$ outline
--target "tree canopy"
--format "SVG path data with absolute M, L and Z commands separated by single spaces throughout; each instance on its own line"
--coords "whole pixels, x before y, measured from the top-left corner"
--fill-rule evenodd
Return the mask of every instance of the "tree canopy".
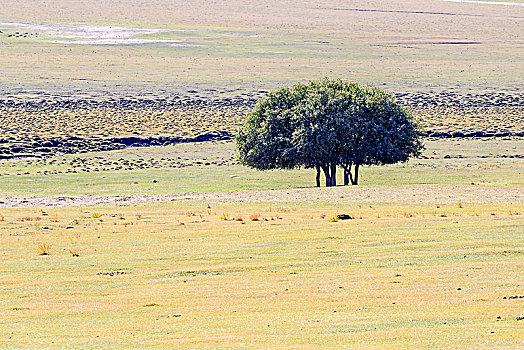
M 374 87 L 364 87 L 352 82 L 325 79 L 320 81 L 312 81 L 306 84 L 301 83 L 271 92 L 257 103 L 236 135 L 240 163 L 260 170 L 304 168 L 315 168 L 317 172 L 316 183 L 320 187 L 320 173 L 324 172 L 327 186 L 336 185 L 336 171 L 338 166 L 344 170 L 344 184 L 358 184 L 359 167 L 363 165 L 382 165 L 408 161 L 410 157 L 418 155 L 423 148 L 417 126 L 409 112 L 395 101 L 393 95 Z

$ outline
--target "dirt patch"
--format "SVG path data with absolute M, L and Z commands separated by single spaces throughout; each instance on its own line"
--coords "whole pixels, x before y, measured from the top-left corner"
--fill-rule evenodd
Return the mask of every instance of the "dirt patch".
M 18 196 L 0 197 L 0 208 L 23 207 L 41 207 L 45 206 L 56 207 L 100 205 L 105 204 L 124 206 L 138 203 L 151 202 L 201 200 L 212 202 L 229 203 L 275 202 L 302 201 L 339 201 L 343 198 L 348 198 L 355 202 L 375 203 L 379 202 L 432 203 L 446 203 L 459 201 L 473 203 L 506 203 L 510 201 L 516 203 L 524 203 L 524 191 L 517 189 L 509 189 L 473 186 L 430 185 L 426 186 L 380 186 L 368 187 L 364 186 L 354 187 L 320 188 L 298 188 L 283 190 L 276 190 L 241 192 L 213 193 L 187 193 L 156 195 L 146 195 L 142 194 L 119 196 L 96 195 L 88 196 L 56 196 L 44 197 Z

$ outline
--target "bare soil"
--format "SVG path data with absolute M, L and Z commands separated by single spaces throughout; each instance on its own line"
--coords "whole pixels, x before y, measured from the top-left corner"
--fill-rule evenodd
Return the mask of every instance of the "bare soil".
M 524 191 L 520 189 L 478 186 L 434 185 L 408 186 L 372 186 L 321 188 L 299 188 L 280 190 L 216 193 L 183 193 L 159 195 L 147 195 L 143 194 L 120 196 L 94 195 L 90 196 L 50 196 L 46 197 L 16 196 L 0 197 L 0 208 L 23 207 L 57 207 L 98 205 L 105 204 L 123 206 L 147 202 L 206 200 L 210 202 L 229 203 L 282 202 L 293 201 L 331 201 L 342 198 L 349 198 L 357 202 L 371 203 L 375 202 L 444 203 L 454 202 L 485 203 L 524 203 Z

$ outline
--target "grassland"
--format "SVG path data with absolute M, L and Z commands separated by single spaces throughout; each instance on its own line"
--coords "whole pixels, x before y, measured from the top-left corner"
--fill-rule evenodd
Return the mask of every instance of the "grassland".
M 0 349 L 337 349 L 341 348 L 384 349 L 524 349 L 524 269 L 523 95 L 524 1 L 516 0 L 490 4 L 428 0 L 344 1 L 193 1 L 165 0 L 65 1 L 0 0 L 0 297 Z M 217 131 L 229 136 L 239 126 L 257 99 L 272 88 L 326 76 L 382 86 L 395 93 L 427 132 L 425 154 L 404 164 L 361 169 L 361 186 L 314 188 L 313 170 L 260 172 L 238 165 L 232 141 L 180 143 L 180 139 Z M 128 147 L 121 138 L 135 137 L 133 143 L 155 147 Z M 351 220 L 339 220 L 337 214 L 351 215 Z
M 0 162 L 0 192 L 9 195 L 25 196 L 74 195 L 96 195 L 168 194 L 172 193 L 245 191 L 311 186 L 314 182 L 314 170 L 276 171 L 261 172 L 238 165 L 233 144 L 229 142 L 207 143 L 180 144 L 163 147 L 133 148 L 108 152 L 98 152 L 59 156 L 47 159 L 22 159 Z M 406 164 L 381 167 L 367 167 L 363 169 L 362 185 L 417 185 L 421 184 L 436 185 L 479 185 L 500 188 L 515 186 L 522 182 L 522 138 L 492 139 L 471 139 L 426 141 L 426 153 L 419 159 L 415 159 Z
M 215 98 L 198 94 L 191 96 L 185 95 L 168 98 L 114 98 L 104 101 L 90 99 L 50 100 L 39 98 L 24 100 L 10 98 L 0 101 L 0 130 L 4 139 L 21 135 L 30 137 L 37 136 L 44 138 L 71 136 L 83 137 L 87 136 L 110 137 L 137 135 L 147 136 L 154 135 L 168 135 L 187 136 L 213 130 L 236 131 L 258 99 L 265 95 L 267 91 L 252 93 L 243 93 L 235 98 L 225 97 L 226 91 L 215 91 L 219 96 Z M 494 133 L 507 131 L 517 133 L 522 132 L 524 125 L 521 117 L 524 110 L 521 102 L 524 98 L 523 92 L 508 94 L 502 92 L 460 95 L 451 91 L 445 91 L 438 94 L 406 93 L 397 93 L 396 97 L 399 102 L 412 111 L 415 117 L 427 132 L 439 131 L 450 132 L 460 131 L 465 132 L 481 131 Z
M 0 17 L 4 24 L 0 26 L 0 72 L 2 93 L 6 95 L 31 96 L 51 93 L 65 97 L 121 95 L 168 95 L 191 89 L 201 92 L 210 88 L 242 89 L 252 92 L 258 89 L 270 89 L 299 81 L 329 76 L 355 80 L 362 83 L 384 84 L 391 90 L 401 92 L 426 92 L 453 89 L 462 93 L 492 91 L 520 91 L 523 77 L 522 52 L 524 38 L 520 29 L 524 15 L 524 7 L 435 1 L 389 1 L 385 2 L 355 1 L 349 6 L 338 1 L 323 2 L 321 6 L 311 1 L 282 2 L 228 1 L 227 5 L 205 1 L 117 1 L 101 4 L 97 1 L 86 1 L 72 5 L 67 1 L 52 1 L 43 6 L 30 0 L 4 1 L 0 2 Z M 140 45 L 75 45 L 72 39 L 55 27 L 52 31 L 26 25 L 41 23 L 55 26 L 75 24 L 99 25 L 160 29 L 166 32 L 137 35 L 138 39 L 178 41 L 175 47 L 169 43 L 155 43 Z M 25 26 L 9 26 L 5 24 L 14 22 Z
M 522 158 L 509 158 L 522 150 L 521 139 L 429 141 L 423 158 L 410 161 L 407 165 L 364 169 L 362 187 L 310 188 L 314 173 L 302 171 L 258 173 L 233 164 L 231 143 L 186 144 L 57 157 L 47 160 L 14 160 L 1 162 L 3 203 L 0 212 L 0 236 L 4 247 L 0 262 L 1 299 L 0 345 L 9 348 L 298 348 L 517 348 L 522 346 L 523 266 L 522 214 L 523 208 Z M 69 173 L 72 158 L 84 157 L 86 171 L 79 175 Z M 130 170 L 103 169 L 103 163 L 126 159 Z M 106 203 L 89 202 L 88 194 L 109 194 Z M 330 218 L 343 212 L 354 218 L 330 223 Z M 51 245 L 49 255 L 39 255 L 37 250 L 43 244 Z M 172 168 L 171 162 L 180 156 L 186 167 Z M 140 166 L 152 159 L 158 161 L 159 168 Z M 148 192 L 150 197 L 131 197 Z
M 2 257 L 2 345 L 14 348 L 298 348 L 392 348 L 405 347 L 428 348 L 517 348 L 522 346 L 522 299 L 511 298 L 522 295 L 522 220 L 514 205 L 485 203 L 481 205 L 450 203 L 415 205 L 409 202 L 360 204 L 342 198 L 336 204 L 303 202 L 252 204 L 226 204 L 210 202 L 189 202 L 119 208 L 115 207 L 48 209 L 21 209 L 4 211 L 3 240 L 6 250 Z M 331 223 L 325 217 L 342 211 L 358 217 L 354 220 Z M 38 256 L 35 249 L 43 242 L 53 245 L 48 256 Z M 233 217 L 243 216 L 244 222 L 220 220 L 223 211 Z M 248 216 L 259 213 L 263 221 L 251 221 Z M 73 257 L 68 250 L 79 250 L 79 257 Z M 91 216 L 96 212 L 103 214 L 99 219 Z
M 0 159 L 31 157 L 47 157 L 59 154 L 69 154 L 122 149 L 130 145 L 139 146 L 164 145 L 177 143 L 200 137 L 217 140 L 230 139 L 242 123 L 257 100 L 264 93 L 245 93 L 235 98 L 226 97 L 212 98 L 177 96 L 168 99 L 162 98 L 115 98 L 105 101 L 86 99 L 52 101 L 41 99 L 24 102 L 14 99 L 0 100 Z M 438 94 L 397 93 L 397 99 L 411 112 L 427 136 L 439 138 L 524 136 L 523 107 L 520 101 L 524 98 L 523 94 L 487 93 L 478 95 L 470 94 L 461 97 L 447 90 Z

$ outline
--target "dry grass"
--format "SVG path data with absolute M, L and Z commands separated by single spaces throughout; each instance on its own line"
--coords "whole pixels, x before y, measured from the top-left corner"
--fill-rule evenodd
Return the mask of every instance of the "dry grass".
M 0 121 L 0 130 L 3 134 L 17 136 L 26 135 L 31 138 L 37 135 L 45 138 L 54 137 L 64 137 L 72 135 L 79 137 L 97 136 L 102 137 L 110 137 L 129 136 L 138 134 L 142 137 L 157 135 L 187 137 L 214 130 L 225 130 L 233 132 L 243 121 L 254 101 L 248 102 L 240 101 L 235 103 L 222 100 L 212 100 L 209 111 L 205 106 L 205 101 L 186 97 L 180 100 L 167 100 L 151 105 L 130 102 L 129 106 L 122 110 L 118 110 L 115 104 L 109 104 L 101 102 L 92 102 L 83 106 L 70 105 L 42 106 L 40 100 L 29 102 L 33 107 L 26 112 L 18 106 L 9 108 L 0 105 L 0 112 L 5 115 Z
M 233 165 L 231 145 L 199 145 L 198 154 L 186 155 L 194 145 L 181 146 L 180 159 L 165 157 L 174 147 L 28 160 L 1 161 L 0 272 L 0 348 L 91 348 L 148 349 L 169 348 L 329 349 L 338 348 L 520 348 L 524 345 L 523 321 L 522 161 L 519 157 L 522 139 L 458 141 L 431 142 L 425 157 L 403 165 L 363 170 L 362 187 L 323 189 L 288 187 L 310 185 L 315 176 L 307 171 L 259 173 Z M 101 23 L 191 29 L 148 38 L 180 39 L 202 47 L 129 46 L 79 46 L 51 43 L 53 37 L 10 38 L 8 32 L 0 34 L 0 91 L 7 100 L 1 107 L 2 154 L 16 145 L 37 149 L 32 142 L 53 136 L 188 135 L 215 129 L 233 130 L 243 119 L 248 100 L 266 90 L 303 80 L 331 76 L 381 85 L 397 92 L 415 92 L 403 98 L 426 127 L 435 131 L 522 130 L 522 106 L 514 101 L 521 93 L 522 7 L 408 0 L 383 2 L 355 1 L 349 4 L 333 1 L 313 4 L 307 1 L 232 2 L 119 0 L 108 2 L 58 0 L 42 4 L 30 0 L 0 1 L 0 17 L 30 22 L 47 21 Z M 20 100 L 49 101 L 65 98 L 101 101 L 107 105 L 21 109 Z M 108 92 L 111 96 L 142 96 L 152 101 L 117 110 L 115 101 L 107 101 Z M 161 100 L 174 94 L 182 96 L 176 108 L 162 106 Z M 330 223 L 341 211 L 359 219 Z M 217 101 L 208 109 L 203 103 L 208 96 Z M 458 96 L 466 95 L 466 106 L 457 105 Z M 242 96 L 242 102 L 229 103 L 230 96 Z M 252 221 L 253 212 L 269 220 Z M 498 89 L 509 92 L 500 98 Z
M 256 214 L 252 214 L 249 216 L 249 220 L 254 221 L 259 221 L 261 219 L 261 215 L 258 213 L 254 213 Z
M 339 220 L 338 216 L 336 215 L 334 216 L 331 217 L 331 219 L 330 217 L 328 221 L 331 222 L 338 222 Z
M 397 347 L 436 348 L 519 347 L 524 340 L 521 333 L 522 299 L 509 298 L 523 293 L 518 277 L 524 251 L 520 234 L 522 203 L 468 203 L 459 209 L 454 199 L 439 201 L 440 209 L 433 203 L 412 204 L 408 195 L 397 203 L 377 201 L 366 206 L 345 196 L 334 201 L 318 201 L 313 208 L 306 200 L 278 204 L 281 220 L 229 222 L 207 209 L 209 203 L 220 212 L 236 213 L 235 217 L 249 217 L 254 212 L 266 217 L 274 217 L 275 203 L 223 203 L 210 200 L 160 203 L 135 206 L 97 208 L 107 216 L 104 222 L 93 221 L 90 214 L 77 207 L 49 209 L 49 215 L 57 215 L 67 222 L 77 222 L 72 230 L 82 236 L 82 241 L 74 244 L 83 253 L 71 260 L 71 241 L 61 230 L 61 223 L 49 223 L 51 230 L 44 235 L 52 243 L 56 252 L 41 261 L 23 250 L 43 234 L 11 236 L 31 223 L 15 220 L 23 213 L 31 214 L 35 209 L 5 209 L 2 236 L 6 250 L 0 265 L 4 285 L 12 286 L 0 293 L 4 301 L 3 331 L 11 336 L 0 338 L 3 346 L 31 347 L 36 341 L 32 335 L 44 331 L 51 348 L 80 348 L 89 344 L 101 347 L 258 348 L 329 348 L 346 346 L 368 348 L 393 348 Z M 342 211 L 363 219 L 341 221 L 331 226 L 321 214 L 333 216 Z M 119 216 L 132 217 L 142 215 L 139 225 L 123 226 Z M 25 285 L 31 285 L 32 291 L 28 296 Z
M 1 1 L 0 17 L 31 21 L 122 24 L 190 30 L 166 35 L 150 35 L 146 38 L 179 40 L 202 46 L 180 48 L 157 45 L 133 46 L 101 46 L 52 44 L 53 37 L 10 38 L 0 35 L 0 74 L 3 88 L 11 93 L 36 96 L 31 92 L 44 90 L 65 96 L 88 94 L 102 96 L 107 92 L 117 95 L 171 94 L 194 89 L 205 93 L 204 89 L 216 88 L 249 90 L 268 89 L 297 81 L 332 76 L 350 78 L 363 83 L 385 84 L 396 91 L 416 91 L 451 88 L 465 92 L 490 88 L 518 90 L 522 84 L 520 79 L 523 35 L 521 30 L 522 6 L 499 6 L 465 3 L 405 1 L 371 2 L 367 0 L 352 1 L 351 5 L 337 1 L 324 1 L 321 5 L 304 0 L 291 2 L 273 1 L 261 3 L 253 1 L 229 1 L 227 6 L 202 0 L 195 2 L 172 1 L 120 0 L 102 4 L 93 0 L 72 4 L 64 0 L 55 1 L 44 7 L 31 0 Z M 44 62 L 61 62 L 55 66 Z
M 79 257 L 80 255 L 80 249 L 78 248 L 72 248 L 67 251 L 71 254 L 72 257 Z
M 51 244 L 43 243 L 37 247 L 37 251 L 39 255 L 49 255 L 52 246 Z
M 136 187 L 136 192 L 151 187 L 151 195 L 18 198 L 4 197 L 0 233 L 5 253 L 0 256 L 2 314 L 0 332 L 0 346 L 27 348 L 38 347 L 44 337 L 49 348 L 115 347 L 122 348 L 311 348 L 475 348 L 518 347 L 522 345 L 522 299 L 513 297 L 524 295 L 519 278 L 524 250 L 521 237 L 523 202 L 520 158 L 481 158 L 483 154 L 516 152 L 520 144 L 518 140 L 428 142 L 428 159 L 418 159 L 406 165 L 365 169 L 366 185 L 331 188 L 288 188 L 293 185 L 313 183 L 314 173 L 304 171 L 259 173 L 236 167 L 188 167 L 169 172 L 169 179 L 149 170 L 143 173 L 148 187 Z M 32 177 L 3 175 L 3 184 L 22 193 L 45 194 L 46 183 L 26 181 Z M 124 188 L 136 180 L 125 177 L 115 186 L 109 172 L 94 173 L 99 184 L 89 190 Z M 16 165 L 16 172 L 34 171 L 27 162 L 4 161 L 3 174 Z M 52 254 L 43 257 L 26 248 L 40 245 L 42 241 L 53 245 Z M 199 190 L 213 190 L 212 181 L 234 193 L 194 193 Z M 223 145 L 212 143 L 199 149 L 207 157 Z M 341 220 L 332 224 L 328 219 L 346 213 L 356 220 Z M 53 179 L 53 195 L 68 190 Z M 71 185 L 78 188 L 79 176 L 71 173 Z M 154 176 L 162 186 L 155 186 L 149 180 Z M 255 215 L 268 220 L 251 221 L 250 216 Z M 268 190 L 278 183 L 286 189 Z M 265 187 L 253 191 L 253 182 Z M 106 157 L 121 157 L 121 152 Z

